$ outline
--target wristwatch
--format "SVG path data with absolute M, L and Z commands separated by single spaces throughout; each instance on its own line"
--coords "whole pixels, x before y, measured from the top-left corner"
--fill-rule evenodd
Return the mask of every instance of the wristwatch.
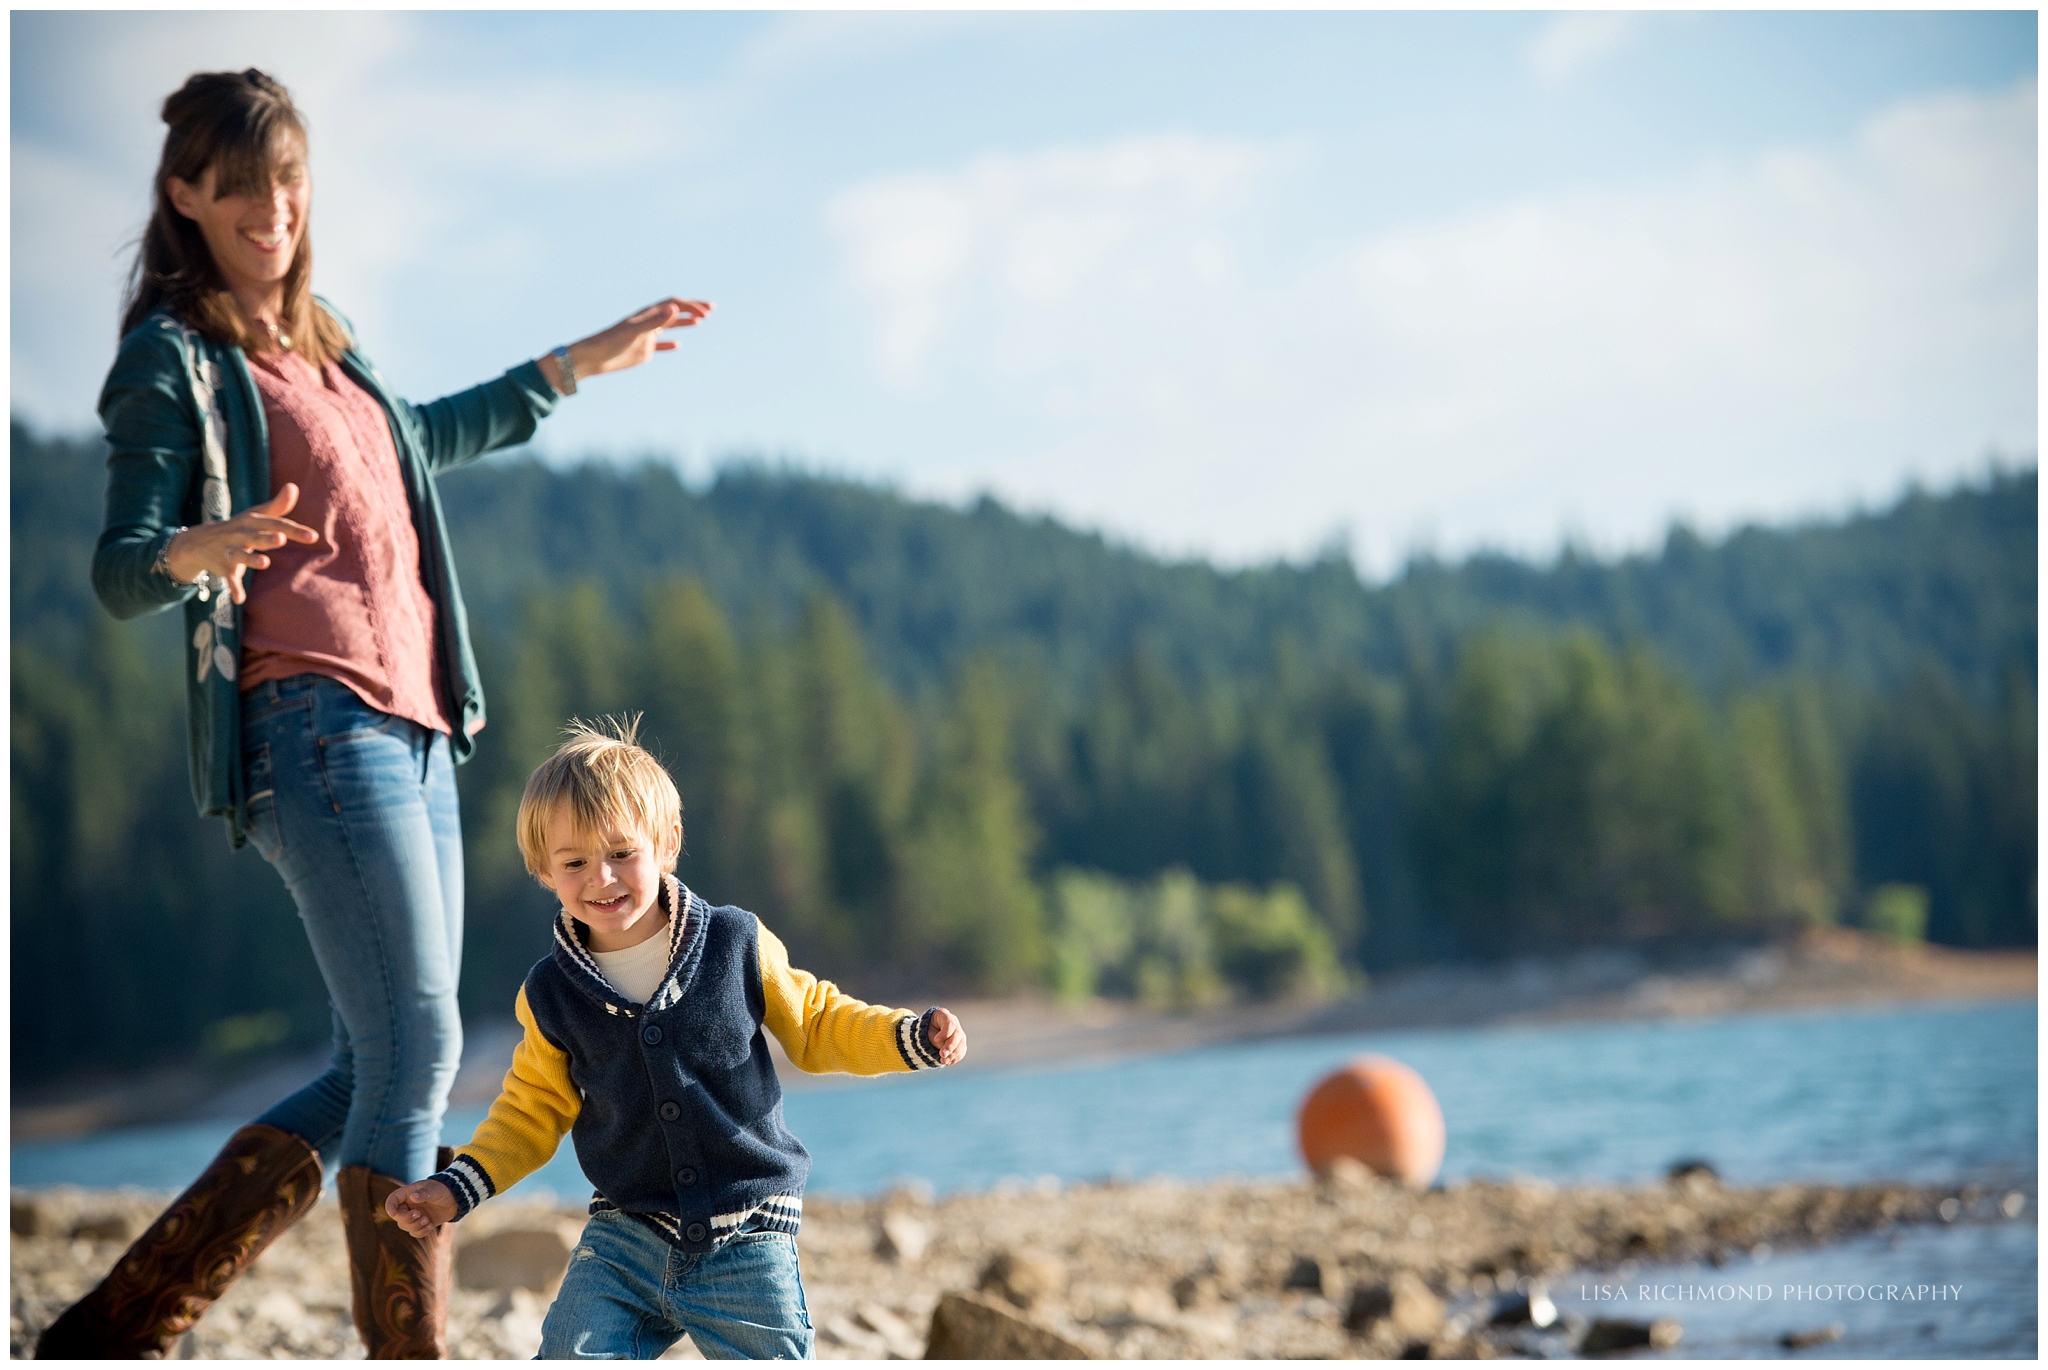
M 552 350 L 552 354 L 557 361 L 560 379 L 556 387 L 561 395 L 565 397 L 575 394 L 577 390 L 577 378 L 569 350 L 566 346 L 558 346 Z

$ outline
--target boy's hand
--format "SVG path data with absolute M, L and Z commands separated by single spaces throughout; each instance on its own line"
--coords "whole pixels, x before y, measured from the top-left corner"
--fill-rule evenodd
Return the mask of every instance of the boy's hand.
M 965 1057 L 967 1040 L 964 1027 L 950 1011 L 942 1007 L 934 1007 L 929 1021 L 928 1032 L 932 1047 L 939 1053 L 941 1064 L 949 1066 L 955 1064 Z
M 439 1181 L 428 1179 L 398 1188 L 390 1193 L 385 1202 L 385 1211 L 402 1229 L 417 1237 L 425 1237 L 437 1226 L 454 1220 L 457 1212 L 456 1200 L 444 1184 Z

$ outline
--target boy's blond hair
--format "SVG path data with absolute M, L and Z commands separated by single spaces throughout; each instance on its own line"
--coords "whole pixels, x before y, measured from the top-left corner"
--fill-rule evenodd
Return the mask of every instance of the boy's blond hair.
M 546 820 L 558 802 L 567 802 L 573 830 L 581 837 L 616 830 L 644 833 L 654 840 L 657 850 L 681 822 L 682 806 L 677 788 L 663 766 L 636 741 L 641 714 L 604 719 L 595 725 L 573 718 L 564 729 L 568 739 L 530 775 L 519 804 L 516 821 L 518 842 L 529 873 L 537 876 L 548 869 Z

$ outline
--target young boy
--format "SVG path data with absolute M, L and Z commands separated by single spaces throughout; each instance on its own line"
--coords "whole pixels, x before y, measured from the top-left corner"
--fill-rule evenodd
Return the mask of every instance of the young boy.
M 470 1143 L 437 1175 L 391 1192 L 385 1212 L 415 1236 L 458 1218 L 550 1160 L 565 1132 L 573 1133 L 579 1163 L 597 1187 L 589 1221 L 543 1327 L 541 1358 L 657 1358 L 685 1333 L 710 1358 L 810 1358 L 814 1346 L 794 1246 L 810 1157 L 783 1124 L 780 1089 L 761 1029 L 773 1032 L 794 1064 L 807 1071 L 876 1074 L 954 1064 L 965 1055 L 965 1030 L 944 1007 L 918 1014 L 858 1002 L 790 964 L 782 943 L 747 911 L 707 905 L 672 875 L 682 842 L 681 803 L 671 778 L 623 724 L 610 735 L 576 722 L 566 743 L 531 775 L 517 812 L 518 837 L 528 870 L 561 899 L 552 954 L 529 971 L 514 1008 L 525 1031 L 500 1095 Z

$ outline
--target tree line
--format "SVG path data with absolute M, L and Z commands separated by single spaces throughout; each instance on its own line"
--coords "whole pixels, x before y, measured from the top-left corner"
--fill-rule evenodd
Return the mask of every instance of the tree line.
M 1398 966 L 1652 939 L 1754 935 L 1820 922 L 1873 922 L 1877 891 L 1923 891 L 1927 936 L 1959 945 L 2031 944 L 2035 925 L 2033 655 L 2010 653 L 1988 692 L 1977 659 L 2034 599 L 2032 573 L 1962 575 L 1948 565 L 2004 556 L 2024 473 L 1866 517 L 1918 520 L 1918 558 L 1987 603 L 1911 650 L 1918 590 L 1892 594 L 1891 642 L 1841 645 L 1836 670 L 1743 668 L 1707 685 L 1681 643 L 1503 603 L 1467 622 L 1444 586 L 1473 568 L 1423 568 L 1369 594 L 1337 564 L 1233 574 L 1139 561 L 1119 593 L 1152 603 L 1118 634 L 1093 601 L 1026 553 L 1068 555 L 1109 580 L 1128 553 L 985 506 L 957 513 L 828 482 L 745 476 L 766 505 L 838 507 L 841 521 L 799 519 L 749 543 L 744 515 L 720 525 L 726 580 L 651 554 L 625 572 L 657 530 L 622 526 L 622 554 L 575 577 L 505 591 L 507 547 L 544 558 L 557 475 L 517 462 L 472 476 L 476 498 L 456 524 L 491 712 L 476 760 L 460 772 L 468 867 L 464 1011 L 498 1017 L 546 939 L 551 903 L 523 870 L 510 835 L 519 787 L 569 717 L 637 712 L 685 798 L 684 879 L 708 898 L 755 909 L 808 967 L 888 997 L 938 990 L 1124 995 L 1167 1006 L 1332 992 Z M 13 888 L 15 1071 L 27 1082 L 85 1063 L 127 1065 L 198 1049 L 224 1056 L 325 1032 L 324 997 L 282 884 L 252 851 L 234 854 L 188 804 L 175 628 L 169 617 L 116 625 L 78 593 L 96 519 L 92 444 L 40 443 L 14 432 Z M 1338 611 L 1354 591 L 1409 628 L 1393 648 Z M 496 507 L 498 559 L 481 552 L 480 503 Z M 996 572 L 1004 564 L 1043 601 L 1022 609 Z M 1253 643 L 1261 595 L 1291 604 Z M 1829 641 L 1829 629 L 1794 622 L 1786 641 Z

